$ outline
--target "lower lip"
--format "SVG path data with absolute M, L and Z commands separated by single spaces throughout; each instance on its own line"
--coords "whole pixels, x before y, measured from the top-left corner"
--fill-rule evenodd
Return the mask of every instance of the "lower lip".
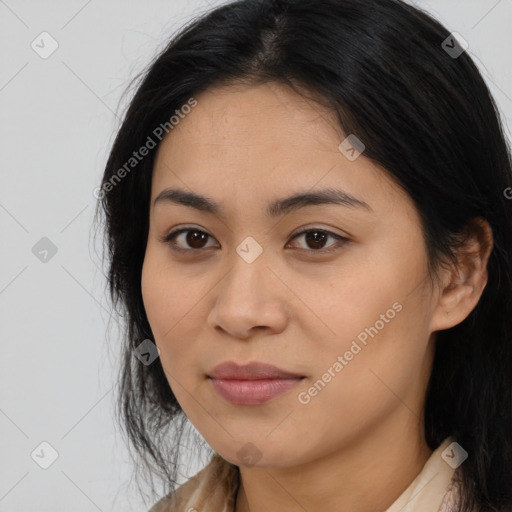
M 255 405 L 262 404 L 289 390 L 302 381 L 303 378 L 275 379 L 247 380 L 237 380 L 215 379 L 210 378 L 216 391 L 224 398 L 231 403 L 237 405 Z

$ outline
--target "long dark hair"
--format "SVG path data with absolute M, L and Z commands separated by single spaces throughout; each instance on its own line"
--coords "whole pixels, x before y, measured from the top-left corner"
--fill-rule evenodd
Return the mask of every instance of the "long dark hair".
M 157 126 L 170 130 L 169 118 L 199 93 L 215 85 L 239 83 L 254 84 L 278 80 L 304 95 L 308 94 L 334 111 L 345 134 L 354 134 L 366 145 L 364 155 L 377 163 L 411 196 L 420 215 L 432 272 L 444 261 L 456 261 L 455 253 L 474 218 L 485 218 L 493 230 L 494 244 L 488 265 L 488 283 L 477 306 L 461 324 L 438 333 L 435 358 L 426 398 L 425 411 L 425 439 L 432 450 L 450 435 L 470 454 L 460 468 L 463 481 L 459 510 L 504 511 L 512 508 L 512 200 L 511 157 L 496 104 L 470 56 L 445 27 L 426 13 L 399 0 L 240 0 L 219 7 L 189 23 L 150 64 L 142 76 L 109 155 L 101 185 L 97 213 L 103 213 L 108 264 L 108 285 L 113 304 L 120 307 L 124 325 L 124 362 L 120 374 L 119 411 L 128 439 L 152 474 L 162 478 L 169 492 L 176 488 L 176 463 L 186 419 L 168 384 L 159 359 L 150 365 L 140 364 L 132 352 L 144 339 L 154 339 L 144 310 L 140 282 L 149 224 L 149 206 L 155 149 L 137 163 L 130 161 L 135 151 L 147 144 L 150 136 L 158 148 Z

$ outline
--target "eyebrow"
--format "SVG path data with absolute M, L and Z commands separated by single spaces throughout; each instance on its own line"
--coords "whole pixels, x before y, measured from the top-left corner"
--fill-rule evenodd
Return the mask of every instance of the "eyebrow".
M 314 192 L 301 192 L 285 198 L 279 199 L 269 204 L 266 211 L 266 215 L 270 217 L 278 217 L 299 209 L 314 205 L 324 205 L 331 204 L 353 208 L 363 208 L 373 213 L 372 208 L 364 201 L 355 197 L 344 191 L 338 189 L 328 188 Z M 160 203 L 170 203 L 177 204 L 193 208 L 202 211 L 222 216 L 223 212 L 222 206 L 210 198 L 193 193 L 178 189 L 164 189 L 154 200 L 153 207 Z

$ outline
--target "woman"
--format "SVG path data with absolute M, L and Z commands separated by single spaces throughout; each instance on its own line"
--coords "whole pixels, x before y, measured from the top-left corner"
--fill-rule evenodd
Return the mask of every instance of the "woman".
M 110 154 L 99 193 L 105 218 L 111 297 L 122 308 L 126 322 L 121 408 L 128 437 L 153 473 L 162 474 L 168 494 L 151 511 L 399 511 L 512 511 L 512 260 L 511 160 L 494 100 L 462 43 L 426 13 L 397 0 L 241 0 L 215 9 L 183 29 L 149 67 L 132 100 Z M 211 459 L 201 472 L 178 488 L 177 481 L 182 434 L 191 423 L 211 448 Z

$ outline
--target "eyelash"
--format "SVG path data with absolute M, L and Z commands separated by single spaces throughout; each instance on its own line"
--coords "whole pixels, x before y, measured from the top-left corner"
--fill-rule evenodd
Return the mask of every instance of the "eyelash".
M 325 234 L 334 238 L 342 244 L 334 244 L 327 249 L 320 249 L 316 250 L 312 249 L 299 249 L 301 250 L 313 253 L 329 254 L 337 250 L 350 239 L 336 234 L 324 229 L 308 228 L 294 235 L 290 240 L 293 240 L 305 234 L 312 232 L 317 232 Z M 202 233 L 213 239 L 213 237 L 204 231 L 196 228 L 182 228 L 172 232 L 158 240 L 169 245 L 173 251 L 184 253 L 189 252 L 199 252 L 206 249 L 205 248 L 197 249 L 190 248 L 186 249 L 176 247 L 174 240 L 176 237 L 183 233 L 192 232 Z

